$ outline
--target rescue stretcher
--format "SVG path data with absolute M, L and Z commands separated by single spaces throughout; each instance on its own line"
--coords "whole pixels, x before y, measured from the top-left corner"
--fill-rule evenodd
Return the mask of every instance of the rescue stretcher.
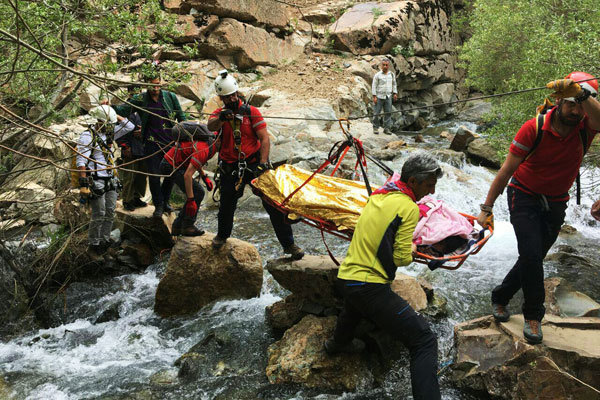
M 269 170 L 251 182 L 255 192 L 267 202 L 286 215 L 291 222 L 302 222 L 320 230 L 323 240 L 332 259 L 337 262 L 327 246 L 323 232 L 350 241 L 360 214 L 368 200 L 370 189 L 365 182 L 350 180 L 319 173 L 330 163 L 326 162 L 315 172 L 307 171 L 288 164 L 281 165 L 275 170 Z M 453 254 L 437 257 L 420 251 L 414 252 L 414 261 L 428 265 L 431 269 L 440 268 L 452 270 L 458 269 L 470 255 L 477 254 L 493 234 L 493 228 L 477 231 L 477 240 L 471 240 L 466 250 L 458 254 Z M 475 227 L 476 217 L 463 213 L 459 213 L 463 216 Z M 336 164 L 333 174 L 339 166 L 339 160 L 335 160 Z

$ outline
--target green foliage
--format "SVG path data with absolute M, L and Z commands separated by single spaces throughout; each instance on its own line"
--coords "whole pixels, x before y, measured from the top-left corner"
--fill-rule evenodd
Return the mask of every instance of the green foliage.
M 596 0 L 574 0 L 569 2 L 540 0 L 474 0 L 470 23 L 472 36 L 463 46 L 460 53 L 461 65 L 467 68 L 467 84 L 486 93 L 500 93 L 544 86 L 547 82 L 564 77 L 571 71 L 581 70 L 598 76 L 600 70 L 596 61 L 600 50 L 600 9 Z M 504 152 L 509 142 L 522 124 L 535 115 L 535 107 L 540 104 L 549 93 L 545 90 L 503 97 L 496 101 L 494 112 L 496 125 L 487 132 Z
M 13 0 L 0 2 L 0 29 L 7 33 L 0 33 L 0 53 L 5 56 L 0 58 L 0 101 L 26 111 L 38 105 L 46 111 L 50 108 L 58 84 L 64 77 L 64 73 L 56 63 L 64 64 L 65 49 L 70 66 L 82 71 L 100 75 L 117 71 L 127 59 L 121 59 L 110 53 L 108 44 L 118 42 L 129 47 L 132 53 L 138 52 L 143 56 L 151 56 L 151 43 L 168 44 L 175 33 L 175 17 L 161 10 L 160 0 L 76 0 L 46 1 Z M 41 49 L 53 62 L 15 42 L 8 35 L 16 37 L 36 49 Z M 91 49 L 99 55 L 78 65 L 73 60 L 89 53 Z M 152 37 L 154 31 L 157 37 Z
M 413 46 L 410 44 L 406 46 L 398 45 L 397 45 L 392 48 L 390 52 L 393 56 L 401 55 L 405 58 L 411 57 L 415 55 L 415 51 Z
M 193 59 L 197 58 L 200 54 L 197 44 L 196 45 L 196 42 L 194 46 L 185 45 L 183 46 L 183 50 L 186 52 L 189 57 Z

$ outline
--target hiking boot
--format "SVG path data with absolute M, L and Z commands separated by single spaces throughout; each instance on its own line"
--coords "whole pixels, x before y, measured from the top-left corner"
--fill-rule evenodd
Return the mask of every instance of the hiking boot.
M 501 322 L 506 322 L 509 320 L 510 316 L 510 312 L 508 311 L 506 306 L 498 304 L 492 304 L 493 309 L 492 313 L 496 321 Z
M 377 128 L 373 127 L 373 134 L 379 134 L 379 128 Z
M 543 337 L 541 325 L 541 322 L 536 320 L 525 320 L 524 323 L 523 333 L 526 340 L 531 344 L 538 344 L 542 342 Z
M 178 236 L 182 234 L 182 224 L 181 219 L 177 218 L 176 218 L 173 223 L 171 229 L 171 235 L 174 236 Z
M 134 205 L 132 202 L 123 202 L 123 208 L 127 211 L 134 211 L 136 207 Z
M 291 245 L 283 249 L 285 254 L 290 254 L 290 257 L 294 260 L 298 260 L 302 259 L 304 255 L 304 251 L 301 248 L 294 244 Z
M 142 208 L 147 206 L 148 204 L 140 199 L 141 198 L 135 198 L 134 200 L 130 202 L 134 207 L 138 208 Z
M 212 246 L 214 250 L 218 250 L 221 249 L 226 242 L 227 240 L 226 238 L 224 239 L 216 235 L 213 239 L 212 242 Z
M 334 355 L 340 353 L 358 353 L 362 352 L 365 348 L 365 344 L 362 340 L 355 338 L 351 341 L 345 344 L 338 344 L 333 338 L 326 340 L 324 346 L 325 350 L 328 355 Z
M 192 237 L 204 235 L 205 231 L 196 227 L 193 222 L 189 221 L 191 222 L 186 223 L 184 220 L 182 231 L 181 229 L 181 234 L 184 236 L 188 236 Z
M 389 135 L 393 134 L 392 133 L 391 130 L 387 129 L 384 129 L 384 134 Z
M 153 217 L 156 218 L 162 218 L 163 212 L 164 210 L 162 205 L 155 205 L 155 209 L 153 213 Z

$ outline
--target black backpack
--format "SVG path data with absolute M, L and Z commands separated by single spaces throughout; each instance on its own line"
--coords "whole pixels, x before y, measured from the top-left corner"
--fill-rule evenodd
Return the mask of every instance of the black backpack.
M 216 136 L 214 133 L 208 130 L 207 125 L 192 121 L 183 121 L 174 126 L 171 131 L 172 140 L 180 142 L 193 141 L 200 141 L 207 142 L 210 146 L 214 143 Z

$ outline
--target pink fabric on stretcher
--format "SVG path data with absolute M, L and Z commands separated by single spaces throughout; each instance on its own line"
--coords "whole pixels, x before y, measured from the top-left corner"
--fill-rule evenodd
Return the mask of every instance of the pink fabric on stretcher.
M 440 242 L 450 236 L 459 236 L 466 239 L 470 235 L 474 228 L 468 219 L 449 207 L 442 200 L 435 200 L 427 195 L 417 202 L 419 206 L 421 217 L 416 227 L 413 237 L 413 242 L 418 245 L 431 245 Z

